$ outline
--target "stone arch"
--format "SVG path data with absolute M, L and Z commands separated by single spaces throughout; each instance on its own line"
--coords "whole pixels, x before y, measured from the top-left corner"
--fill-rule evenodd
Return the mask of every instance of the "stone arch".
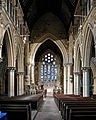
M 23 71 L 23 67 L 22 63 L 23 65 L 22 60 L 23 59 L 22 56 L 23 58 L 22 53 L 22 45 L 19 43 L 17 46 L 16 50 L 17 54 L 16 53 L 16 58 L 18 62 L 16 63 L 18 63 L 17 66 L 18 69 L 16 70 L 19 72 Z
M 75 61 L 75 71 L 79 72 L 80 66 L 79 67 L 78 63 L 80 60 L 81 59 L 82 61 L 82 57 L 80 45 L 79 41 L 78 40 L 75 46 L 76 50 L 74 51 L 76 52 L 75 55 L 76 56 Z
M 41 37 L 39 41 L 42 41 L 38 43 L 33 43 L 31 47 L 32 47 L 31 56 L 31 60 L 33 65 L 34 64 L 35 56 L 36 53 L 41 44 L 43 44 L 46 40 L 50 39 L 51 40 L 57 45 L 61 52 L 63 57 L 63 64 L 68 62 L 68 56 L 67 51 L 65 47 L 60 40 L 57 40 L 59 39 L 50 33 L 49 33 L 45 34 L 45 35 Z
M 89 67 L 90 65 L 89 61 L 90 53 L 90 49 L 92 41 L 92 36 L 93 38 L 93 40 L 95 44 L 95 39 L 94 30 L 91 24 L 89 23 L 88 22 L 85 33 L 86 36 L 85 37 L 83 49 L 86 49 L 82 51 L 84 51 L 83 56 L 83 60 L 84 64 L 82 65 L 87 66 Z
M 1 80 L 1 84 L 3 83 L 1 90 L 1 94 L 4 93 L 4 90 L 6 95 L 6 91 L 8 91 L 8 96 L 14 96 L 14 74 L 12 78 L 13 79 L 11 79 L 10 75 L 11 75 L 10 71 L 13 73 L 15 67 L 14 64 L 14 54 L 13 45 L 12 38 L 9 25 L 7 26 L 6 26 L 3 32 L 2 38 L 0 42 L 1 42 L 2 48 L 1 50 L 2 60 L 0 64 L 2 67 L 1 66 L 1 71 L 0 71 L 2 74 Z M 11 86 L 13 87 L 11 92 Z M 6 54 L 6 56 L 3 55 Z M 5 51 L 6 53 L 3 52 Z M 5 64 L 6 62 L 6 66 Z M 9 80 L 13 80 L 11 81 Z M 6 89 L 7 86 L 7 90 Z
M 19 43 L 18 42 L 16 49 L 16 56 L 15 63 L 16 69 L 15 70 L 15 74 L 13 75 L 15 75 L 14 79 L 15 77 L 14 81 L 15 95 L 15 96 L 23 94 L 22 93 L 22 89 L 19 89 L 23 87 L 22 84 L 23 86 L 23 82 L 20 76 L 23 74 L 23 69 L 22 65 L 23 67 L 22 63 L 23 65 L 22 60 L 22 45 Z
M 8 46 L 7 46 L 9 50 L 7 51 L 9 51 L 8 54 L 8 66 L 11 67 L 9 66 L 14 66 L 14 50 L 13 46 L 14 48 L 13 43 L 12 36 L 10 24 L 7 24 L 4 29 L 3 32 L 1 40 L 1 43 L 0 44 L 3 45 L 3 40 L 6 33 L 8 34 Z M 1 49 L 1 54 L 2 54 L 2 50 Z M 11 59 L 10 60 L 10 58 L 11 58 Z M 2 56 L 2 55 L 1 55 L 1 56 Z
M 30 62 L 32 66 L 31 70 L 32 68 L 34 72 L 35 61 L 35 56 L 37 52 L 37 51 L 39 48 L 45 41 L 50 40 L 56 45 L 57 45 L 61 52 L 63 59 L 63 65 L 67 63 L 68 63 L 68 56 L 67 51 L 65 47 L 61 41 L 62 40 L 58 40 L 58 38 L 52 34 L 50 33 L 48 33 L 43 36 L 38 40 L 39 42 L 40 43 L 35 43 L 31 44 L 30 49 Z M 32 83 L 34 83 L 34 73 L 33 71 L 32 74 Z
M 83 85 L 83 89 L 84 89 L 83 94 L 83 96 L 89 96 L 93 94 L 93 83 L 94 79 L 93 81 L 93 75 L 92 64 L 91 63 L 93 58 L 94 60 L 95 55 L 95 51 L 94 44 L 95 40 L 94 37 L 95 39 L 94 30 L 91 24 L 88 23 L 86 28 L 85 35 L 86 35 L 85 38 L 83 48 L 83 63 L 84 61 L 83 65 L 83 69 L 82 67 L 83 71 L 83 84 L 86 82 L 86 85 Z
M 75 52 L 75 56 L 74 60 L 75 58 L 74 63 L 75 61 L 74 66 L 74 94 L 79 95 L 81 94 L 82 96 L 83 92 L 83 87 L 82 74 L 81 67 L 82 69 L 82 58 L 81 49 L 82 49 L 80 45 L 80 41 L 78 39 L 75 44 L 75 50 L 76 54 Z

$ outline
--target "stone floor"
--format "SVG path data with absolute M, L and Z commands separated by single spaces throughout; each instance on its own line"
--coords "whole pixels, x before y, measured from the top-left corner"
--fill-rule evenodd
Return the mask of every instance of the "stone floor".
M 54 98 L 50 97 L 48 97 L 44 99 L 44 102 L 40 108 L 40 109 L 36 116 L 34 120 L 62 120 L 61 117 L 61 116 L 57 107 L 54 101 Z

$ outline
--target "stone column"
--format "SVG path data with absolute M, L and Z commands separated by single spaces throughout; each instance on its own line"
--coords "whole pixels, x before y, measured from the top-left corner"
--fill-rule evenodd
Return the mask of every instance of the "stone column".
M 83 73 L 83 97 L 89 97 L 90 95 L 90 91 L 89 93 L 90 89 L 90 82 L 89 73 L 90 67 L 82 67 Z
M 24 94 L 24 72 L 17 72 L 17 95 L 20 95 Z
M 34 84 L 35 83 L 34 78 L 34 64 L 31 64 L 31 71 L 30 75 L 31 79 L 30 79 L 32 84 Z
M 10 15 L 10 0 L 9 1 L 9 17 Z
M 2 61 L 2 44 L 0 44 L 0 61 Z
M 94 44 L 95 50 L 95 59 L 96 57 L 96 43 Z M 96 38 L 95 37 L 95 39 L 96 39 Z
M 25 76 L 26 85 L 30 85 L 30 63 L 27 63 L 26 66 L 26 72 L 27 72 Z
M 68 94 L 73 94 L 73 83 L 72 76 L 73 76 L 71 72 L 72 72 L 72 63 L 69 63 L 67 64 L 68 68 L 68 73 L 67 71 L 68 77 Z
M 76 95 L 80 95 L 80 72 L 74 72 L 74 94 Z
M 32 66 L 31 64 L 30 71 L 30 83 L 32 83 Z
M 24 93 L 24 72 L 21 72 L 21 78 L 22 84 L 21 89 L 22 87 L 21 92 L 22 96 Z
M 93 95 L 96 95 L 96 77 L 94 77 L 94 84 Z
M 65 63 L 64 68 L 64 94 L 67 94 L 67 67 Z
M 14 75 L 15 67 L 8 67 L 8 95 L 9 97 L 14 96 Z
M 95 52 L 95 59 L 96 57 L 96 0 L 93 0 L 93 7 L 95 7 L 95 11 L 94 18 L 94 38 L 95 44 L 94 42 Z

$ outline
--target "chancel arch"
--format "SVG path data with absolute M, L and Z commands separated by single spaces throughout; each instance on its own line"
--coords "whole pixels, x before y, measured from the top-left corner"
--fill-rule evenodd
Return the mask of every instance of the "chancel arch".
M 30 46 L 30 55 L 31 63 L 34 64 L 35 56 L 37 51 L 41 44 L 42 44 L 49 39 L 55 43 L 57 45 L 61 52 L 63 57 L 63 64 L 68 62 L 68 55 L 67 50 L 63 43 L 60 41 L 62 40 L 60 40 L 52 34 L 50 33 L 48 33 L 43 36 L 38 40 L 39 42 L 32 43 Z
M 35 80 L 35 85 L 39 87 L 36 89 L 41 90 L 42 90 L 46 88 L 48 89 L 48 91 L 49 95 L 53 95 L 53 89 L 57 90 L 60 89 L 58 90 L 63 90 L 63 59 L 62 54 L 58 47 L 55 43 L 50 40 L 46 40 L 38 49 L 35 57 L 35 72 L 34 70 L 35 74 L 34 72 Z
M 31 44 L 30 47 L 30 64 L 31 68 L 30 66 L 30 71 L 32 71 L 30 75 L 31 75 L 30 78 L 32 80 L 26 83 L 33 84 L 35 83 L 34 75 L 35 73 L 34 74 L 34 69 L 36 69 L 35 64 L 35 60 L 36 54 L 40 46 L 45 43 L 45 42 L 49 40 L 57 46 L 60 51 L 62 55 L 63 63 L 62 64 L 62 68 L 64 71 L 64 63 L 68 63 L 68 57 L 67 50 L 63 43 L 61 42 L 63 41 L 58 40 L 58 38 L 53 35 L 54 34 L 48 33 L 44 35 L 37 41 L 40 41 L 36 43 L 36 42 Z M 62 78 L 64 83 L 64 72 L 63 74 L 63 77 Z M 65 84 L 63 83 L 62 82 L 63 85 L 62 86 Z

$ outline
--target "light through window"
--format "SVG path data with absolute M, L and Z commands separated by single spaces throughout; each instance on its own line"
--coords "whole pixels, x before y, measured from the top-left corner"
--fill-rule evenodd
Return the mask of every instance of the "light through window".
M 49 53 L 45 55 L 43 59 L 42 57 L 41 73 L 41 81 L 42 83 L 49 82 L 53 82 L 57 80 L 57 69 L 56 58 L 54 58 L 54 56 L 50 53 Z

